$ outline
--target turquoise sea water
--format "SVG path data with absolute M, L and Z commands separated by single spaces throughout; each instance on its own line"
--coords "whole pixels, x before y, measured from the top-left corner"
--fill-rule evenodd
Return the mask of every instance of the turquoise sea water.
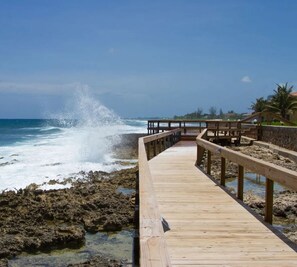
M 101 255 L 108 258 L 124 261 L 131 264 L 132 260 L 132 252 L 134 231 L 127 229 L 114 233 L 109 233 L 99 232 L 95 234 L 86 233 L 86 240 L 85 245 L 78 249 L 69 249 L 55 250 L 48 253 L 40 253 L 32 254 L 24 253 L 9 261 L 9 267 L 25 267 L 36 266 L 59 267 L 64 267 L 69 264 L 73 264 L 88 261 L 94 256 Z
M 266 179 L 264 176 L 250 172 L 245 172 L 244 177 L 244 192 L 251 191 L 255 194 L 263 198 L 265 197 L 265 187 Z M 233 192 L 237 193 L 237 189 L 238 179 L 236 178 L 230 178 L 226 180 L 226 186 L 232 188 Z M 288 189 L 279 184 L 275 182 L 274 185 L 274 192 L 277 193 Z
M 69 120 L 47 119 L 0 119 L 0 146 L 8 146 L 20 144 L 29 141 L 43 137 L 50 137 L 55 134 L 62 133 L 64 129 L 69 129 L 74 128 L 79 129 L 80 123 L 78 120 Z M 122 131 L 133 132 L 142 132 L 146 131 L 146 121 L 129 119 L 121 120 L 122 125 L 126 126 L 128 128 Z
M 121 142 L 120 134 L 146 132 L 146 121 L 136 120 L 125 120 L 109 115 L 100 117 L 93 114 L 89 114 L 79 119 L 0 119 L 0 192 L 3 190 L 23 188 L 32 183 L 39 185 L 44 189 L 57 187 L 59 185 L 50 186 L 45 183 L 52 179 L 61 181 L 65 178 L 72 177 L 83 171 L 87 172 L 91 170 L 112 171 L 122 168 L 112 154 L 112 147 Z
M 65 119 L 61 120 L 53 119 L 46 120 L 38 119 L 14 119 L 10 120 L 0 119 L 0 191 L 24 187 L 31 183 L 42 184 L 52 179 L 62 180 L 81 171 L 96 170 L 110 171 L 122 167 L 117 165 L 118 160 L 112 157 L 112 146 L 120 142 L 120 135 L 130 133 L 146 133 L 146 121 L 118 119 L 114 121 L 74 120 Z M 85 245 L 78 249 L 67 249 L 52 251 L 48 253 L 42 253 L 30 254 L 24 253 L 9 261 L 9 266 L 61 266 L 66 266 L 71 263 L 77 263 L 89 260 L 92 256 L 101 255 L 119 260 L 124 259 L 131 263 L 132 258 L 132 245 L 134 232 L 131 228 L 115 233 L 107 233 L 101 232 L 94 234 L 87 233 Z M 134 190 L 119 187 L 118 191 L 124 194 L 132 194 Z M 48 189 L 52 187 L 47 185 Z

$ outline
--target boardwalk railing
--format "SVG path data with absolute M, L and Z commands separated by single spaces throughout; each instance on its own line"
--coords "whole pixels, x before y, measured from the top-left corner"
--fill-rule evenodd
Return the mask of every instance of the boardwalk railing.
M 241 135 L 249 133 L 249 134 L 254 131 L 257 137 L 257 132 L 256 125 L 250 124 L 246 124 L 246 122 L 243 126 L 241 121 L 212 120 L 149 120 L 147 128 L 148 130 L 148 134 L 154 134 L 159 133 L 177 128 L 182 129 L 182 136 L 187 137 L 192 136 L 195 141 L 196 136 L 205 129 L 207 129 L 206 139 L 217 140 L 231 140 L 232 139 L 238 142 L 240 141 Z
M 156 134 L 145 137 L 144 136 L 144 140 L 146 151 L 148 161 L 149 160 L 166 149 L 181 140 L 181 129 L 175 129 L 173 130 Z
M 148 130 L 148 134 L 154 134 L 159 133 L 165 131 L 167 131 L 178 128 L 183 130 L 181 131 L 186 134 L 187 133 L 193 131 L 200 132 L 204 129 L 206 128 L 206 121 L 204 120 L 148 120 L 148 124 L 147 128 Z
M 243 201 L 244 169 L 245 168 L 255 173 L 262 175 L 266 177 L 265 207 L 265 215 L 264 220 L 267 222 L 272 223 L 273 207 L 273 189 L 274 181 L 292 190 L 297 190 L 297 172 L 276 165 L 259 159 L 254 158 L 221 146 L 217 145 L 206 140 L 207 131 L 205 128 L 198 136 L 196 140 L 197 144 L 197 159 L 196 164 L 200 165 L 204 155 L 205 151 L 207 151 L 207 173 L 211 175 L 211 155 L 214 154 L 220 155 L 221 159 L 221 177 L 220 181 L 221 185 L 225 186 L 225 181 L 226 159 L 230 161 L 238 164 L 238 179 L 237 198 Z
M 180 140 L 180 129 L 175 130 L 145 137 L 139 138 L 139 149 L 138 153 L 139 161 L 139 219 L 140 245 L 140 266 L 171 266 L 171 265 L 164 236 L 164 232 L 162 224 L 162 219 L 156 199 L 151 175 L 148 162 L 150 155 L 156 155 L 158 151 L 159 153 Z

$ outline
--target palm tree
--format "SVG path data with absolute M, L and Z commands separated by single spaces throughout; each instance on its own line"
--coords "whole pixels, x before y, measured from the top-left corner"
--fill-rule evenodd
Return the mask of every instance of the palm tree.
M 255 113 L 259 112 L 263 112 L 267 107 L 268 101 L 266 100 L 262 97 L 258 98 L 257 98 L 255 102 L 252 103 L 251 108 Z
M 293 86 L 288 87 L 288 83 L 287 83 L 283 85 L 281 85 L 277 84 L 277 89 L 274 90 L 274 95 L 272 96 L 270 101 L 267 107 L 269 111 L 279 114 L 282 118 L 287 119 L 289 115 L 292 111 L 297 110 L 297 102 L 295 97 L 291 95 L 293 88 Z

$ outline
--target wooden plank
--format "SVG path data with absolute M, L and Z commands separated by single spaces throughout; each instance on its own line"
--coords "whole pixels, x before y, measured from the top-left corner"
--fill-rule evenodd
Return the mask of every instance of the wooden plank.
M 161 217 L 156 199 L 152 182 L 151 174 L 149 169 L 145 146 L 144 138 L 139 138 L 139 149 L 138 153 L 139 159 L 139 204 L 140 208 L 139 213 L 140 220 L 139 222 L 140 244 L 140 266 L 171 266 L 170 260 L 164 235 L 161 222 Z
M 195 166 L 197 151 L 195 142 L 180 142 L 160 154 L 149 162 L 149 166 L 157 204 L 161 216 L 167 220 L 171 230 L 164 234 L 171 266 L 281 266 L 297 266 L 297 253 L 274 234 L 245 209 L 234 199 L 227 194 Z
M 141 260 L 140 262 L 141 266 L 147 266 L 152 267 L 157 266 L 161 267 L 165 266 L 167 267 L 172 266 L 168 263 L 170 263 L 170 259 L 168 253 L 164 254 L 163 252 L 167 249 L 167 246 L 163 238 L 160 242 L 159 238 L 155 237 L 151 237 L 147 239 L 141 239 L 140 244 L 140 248 Z

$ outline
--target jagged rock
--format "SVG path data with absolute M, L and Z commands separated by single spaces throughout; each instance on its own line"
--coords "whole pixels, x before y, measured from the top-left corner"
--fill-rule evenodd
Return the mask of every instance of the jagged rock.
M 115 267 L 126 266 L 121 264 L 120 263 L 120 262 L 102 257 L 100 256 L 95 256 L 97 257 L 93 257 L 92 259 L 82 263 L 75 264 L 71 264 L 66 267 Z
M 24 251 L 30 252 L 39 251 L 50 250 L 54 248 L 73 247 L 80 247 L 84 242 L 85 231 L 94 232 L 103 231 L 115 231 L 120 230 L 133 222 L 134 208 L 134 204 L 131 200 L 131 196 L 126 196 L 117 192 L 117 188 L 121 187 L 128 188 L 135 188 L 136 168 L 113 172 L 109 174 L 104 172 L 92 172 L 83 179 L 79 181 L 75 181 L 72 188 L 56 190 L 44 191 L 39 189 L 33 184 L 22 190 L 15 191 L 8 191 L 0 194 L 0 258 L 9 258 L 17 255 Z

